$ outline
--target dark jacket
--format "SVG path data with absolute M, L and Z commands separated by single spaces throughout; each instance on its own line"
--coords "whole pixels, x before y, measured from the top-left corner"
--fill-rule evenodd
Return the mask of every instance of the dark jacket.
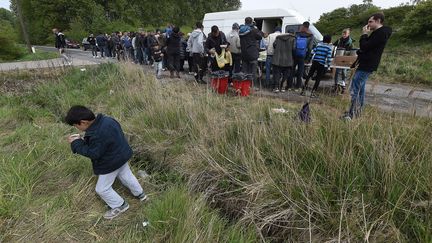
M 174 32 L 170 34 L 169 38 L 167 38 L 166 43 L 167 55 L 180 55 L 180 46 L 181 38 L 179 34 Z
M 369 36 L 365 34 L 360 37 L 360 50 L 357 52 L 358 54 L 359 65 L 358 70 L 369 72 L 376 71 L 378 67 L 386 44 L 390 37 L 392 33 L 392 28 L 384 26 L 372 32 Z
M 335 46 L 339 49 L 340 48 L 342 48 L 349 51 L 350 50 L 353 48 L 353 39 L 351 37 L 345 38 L 342 37 L 335 42 L 332 44 Z
M 102 35 L 98 35 L 96 38 L 96 43 L 98 46 L 102 46 L 102 47 L 107 45 L 107 39 L 105 35 L 101 34 Z
M 282 67 L 292 67 L 294 64 L 294 56 L 296 45 L 296 37 L 292 34 L 283 34 L 278 36 L 273 44 L 274 48 L 272 63 L 274 65 Z
M 66 42 L 64 34 L 60 32 L 59 32 L 55 34 L 55 47 L 58 48 L 65 48 L 66 46 Z
M 259 42 L 262 38 L 262 33 L 256 28 L 252 26 L 244 25 L 243 24 L 240 28 L 239 34 L 240 38 L 241 52 L 242 60 L 250 62 L 252 61 L 256 61 L 258 59 L 259 55 Z
M 84 139 L 78 139 L 71 143 L 72 152 L 82 155 L 91 159 L 94 172 L 96 175 L 107 174 L 116 170 L 125 164 L 132 156 L 132 150 L 126 139 L 119 123 L 115 119 L 99 114 L 91 126 L 86 131 Z
M 144 48 L 146 44 L 145 45 L 146 39 L 146 37 L 144 35 L 140 34 L 139 33 L 136 37 L 136 41 L 135 44 L 136 48 Z
M 206 50 L 209 55 L 210 53 L 208 52 L 212 49 L 215 49 L 217 53 L 218 54 L 220 55 L 222 51 L 221 45 L 226 45 L 227 43 L 224 33 L 220 31 L 219 34 L 220 35 L 216 37 L 210 34 L 207 39 L 205 43 L 205 50 Z
M 94 46 L 95 44 L 96 46 L 96 42 L 95 37 L 93 37 L 89 36 L 87 39 L 87 40 L 89 43 L 89 44 Z
M 154 61 L 155 62 L 161 62 L 162 60 L 162 55 L 163 53 L 160 47 L 156 48 L 155 46 L 151 48 L 151 54 Z

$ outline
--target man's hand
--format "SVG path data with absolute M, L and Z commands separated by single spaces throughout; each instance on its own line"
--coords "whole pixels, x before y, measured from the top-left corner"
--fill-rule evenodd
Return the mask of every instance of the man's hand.
M 71 143 L 76 140 L 81 138 L 79 134 L 75 134 L 68 136 L 67 140 L 69 144 L 70 143 Z
M 370 32 L 371 31 L 368 25 L 365 25 L 362 30 L 363 32 L 363 34 L 367 34 L 367 36 Z

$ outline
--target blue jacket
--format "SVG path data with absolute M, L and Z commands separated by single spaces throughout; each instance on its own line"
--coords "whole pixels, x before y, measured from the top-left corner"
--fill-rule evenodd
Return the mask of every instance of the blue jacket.
M 99 114 L 91 126 L 86 131 L 84 139 L 78 139 L 71 143 L 72 152 L 82 155 L 91 159 L 94 172 L 96 175 L 107 174 L 112 172 L 118 169 L 126 163 L 132 156 L 132 150 L 126 139 L 119 123 L 115 119 Z

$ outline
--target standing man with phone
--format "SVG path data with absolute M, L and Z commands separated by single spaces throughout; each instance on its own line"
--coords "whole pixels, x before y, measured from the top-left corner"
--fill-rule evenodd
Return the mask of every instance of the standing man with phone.
M 358 56 L 356 63 L 358 62 L 358 67 L 353 79 L 352 82 L 350 91 L 351 95 L 351 105 L 348 112 L 342 117 L 346 120 L 351 120 L 356 117 L 360 116 L 364 105 L 365 89 L 367 80 L 372 73 L 377 70 L 385 47 L 392 33 L 392 29 L 390 27 L 384 26 L 384 13 L 376 13 L 371 16 L 368 21 L 368 24 L 363 27 L 363 34 L 360 38 L 360 50 L 357 52 Z

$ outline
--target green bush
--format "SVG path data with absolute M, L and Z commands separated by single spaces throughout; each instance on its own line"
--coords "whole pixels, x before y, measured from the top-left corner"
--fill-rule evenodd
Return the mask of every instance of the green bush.
M 22 49 L 17 46 L 16 41 L 16 36 L 15 31 L 12 26 L 9 22 L 4 20 L 0 20 L 0 44 L 1 42 L 0 49 L 0 61 L 14 60 L 23 55 L 23 53 Z
M 421 2 L 415 6 L 415 8 L 408 14 L 403 23 L 403 27 L 402 32 L 405 35 L 409 37 L 416 37 L 420 36 L 421 37 L 432 36 L 432 15 L 429 13 L 432 8 L 432 0 L 427 0 Z

